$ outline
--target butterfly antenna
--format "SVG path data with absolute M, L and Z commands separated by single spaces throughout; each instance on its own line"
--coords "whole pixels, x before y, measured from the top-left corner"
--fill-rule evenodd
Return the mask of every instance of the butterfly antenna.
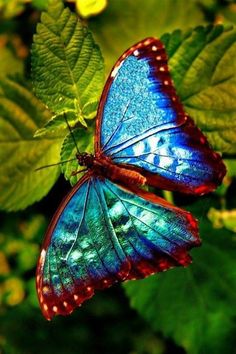
M 76 160 L 76 157 L 68 160 L 66 160 L 62 161 L 57 163 L 46 165 L 36 168 L 34 171 L 38 171 L 46 168 L 51 167 L 58 165 L 60 165 L 64 163 L 70 162 Z
M 75 146 L 78 154 L 80 154 L 80 152 L 78 148 L 74 134 L 70 125 L 66 116 L 66 114 L 64 111 L 63 115 L 64 113 L 64 117 L 69 130 L 73 140 Z

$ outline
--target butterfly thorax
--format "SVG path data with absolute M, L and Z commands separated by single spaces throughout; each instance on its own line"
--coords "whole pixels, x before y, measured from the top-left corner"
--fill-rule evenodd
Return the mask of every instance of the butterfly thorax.
M 85 152 L 83 153 L 77 153 L 76 156 L 78 163 L 80 166 L 84 166 L 88 168 L 92 168 L 94 164 L 94 161 L 95 157 L 91 154 Z
M 110 157 L 105 156 L 101 154 L 96 154 L 95 156 L 91 154 L 85 153 L 78 153 L 76 156 L 80 166 L 85 166 L 94 175 L 107 178 L 115 182 L 119 182 L 130 185 L 130 184 L 139 185 L 144 185 L 146 182 L 146 178 L 136 171 L 132 169 L 125 166 L 119 165 L 114 163 Z

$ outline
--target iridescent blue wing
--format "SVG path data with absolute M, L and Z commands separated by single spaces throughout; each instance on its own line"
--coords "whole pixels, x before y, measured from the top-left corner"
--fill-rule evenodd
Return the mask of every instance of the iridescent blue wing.
M 200 244 L 196 220 L 187 212 L 173 206 L 152 194 L 138 189 L 131 191 L 117 185 L 107 180 L 86 175 L 73 189 L 60 206 L 49 227 L 42 248 L 37 269 L 37 291 L 43 314 L 49 320 L 56 314 L 66 315 L 94 294 L 94 290 L 111 286 L 114 282 L 129 279 L 138 279 L 174 266 L 183 265 L 188 265 L 191 259 L 187 252 L 191 248 Z
M 205 137 L 195 125 L 192 119 L 186 114 L 174 88 L 168 69 L 166 52 L 161 42 L 153 38 L 148 38 L 126 51 L 114 67 L 107 81 L 99 106 L 97 122 L 97 136 L 95 148 L 97 155 L 107 155 L 117 164 L 125 164 L 127 168 L 135 168 L 147 177 L 147 183 L 164 189 L 175 190 L 188 193 L 201 194 L 211 191 L 221 182 L 226 170 L 220 156 L 211 149 Z

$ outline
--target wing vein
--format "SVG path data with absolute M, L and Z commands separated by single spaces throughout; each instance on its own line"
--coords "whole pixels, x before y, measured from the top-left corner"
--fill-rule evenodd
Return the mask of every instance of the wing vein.
M 113 138 L 115 136 L 121 125 L 124 121 L 123 120 L 125 116 L 127 111 L 130 104 L 130 101 L 128 101 L 128 103 L 123 114 L 123 115 L 119 121 L 119 122 L 117 126 L 112 133 L 109 138 L 103 146 L 102 149 L 103 152 L 106 150 L 104 149 L 107 144 L 109 144 L 109 143 Z
M 128 209 L 125 204 L 125 200 L 117 195 L 114 191 L 112 191 L 117 197 L 121 202 L 126 211 L 130 217 L 133 227 L 137 234 L 141 242 L 145 244 L 133 221 L 133 218 L 137 219 L 137 220 L 142 222 L 142 221 L 130 213 Z M 165 253 L 169 256 L 170 256 L 175 259 L 168 251 L 164 250 L 158 246 L 155 245 L 155 247 L 159 249 L 161 252 Z M 153 229 L 149 226 L 145 224 L 148 228 L 152 229 L 155 233 L 159 235 L 165 239 L 170 240 L 164 236 L 157 231 Z M 148 212 L 152 212 L 152 211 L 146 208 L 144 208 L 137 204 L 126 201 L 127 202 L 130 204 L 132 204 L 138 207 L 150 211 Z M 137 248 L 134 248 L 139 255 L 140 253 L 135 249 Z M 154 214 L 158 215 L 157 213 Z
M 76 242 L 77 242 L 79 230 L 80 230 L 83 220 L 84 222 L 85 213 L 87 206 L 88 197 L 90 188 L 90 179 L 87 186 L 87 188 L 86 193 L 84 206 L 82 215 L 79 225 L 77 229 L 77 236 L 76 236 L 74 241 L 73 242 L 71 247 L 70 248 L 70 249 L 67 254 L 65 260 L 67 261 Z

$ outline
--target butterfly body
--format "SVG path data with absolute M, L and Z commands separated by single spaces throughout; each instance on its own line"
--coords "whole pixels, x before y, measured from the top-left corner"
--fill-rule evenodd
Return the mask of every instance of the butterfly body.
M 62 202 L 48 227 L 38 263 L 36 283 L 41 308 L 45 318 L 50 319 L 56 314 L 67 315 L 84 301 L 93 295 L 95 290 L 106 288 L 118 281 L 141 279 L 149 275 L 177 266 L 187 266 L 191 261 L 188 251 L 192 248 L 200 245 L 197 221 L 190 213 L 174 206 L 152 193 L 143 190 L 141 186 L 146 184 L 164 189 L 198 195 L 213 191 L 221 182 L 226 170 L 219 154 L 213 151 L 209 145 L 206 138 L 186 113 L 177 95 L 168 70 L 166 52 L 160 40 L 153 38 L 147 38 L 129 49 L 119 58 L 106 82 L 97 113 L 95 140 L 95 155 L 77 153 L 78 164 L 86 167 L 87 172 L 76 184 Z
M 136 171 L 128 166 L 127 167 L 114 164 L 110 158 L 100 154 L 93 156 L 92 154 L 82 153 L 77 154 L 77 159 L 80 166 L 86 166 L 89 174 L 102 178 L 107 178 L 115 182 L 119 182 L 125 185 L 143 185 L 146 183 L 146 179 L 140 172 Z

